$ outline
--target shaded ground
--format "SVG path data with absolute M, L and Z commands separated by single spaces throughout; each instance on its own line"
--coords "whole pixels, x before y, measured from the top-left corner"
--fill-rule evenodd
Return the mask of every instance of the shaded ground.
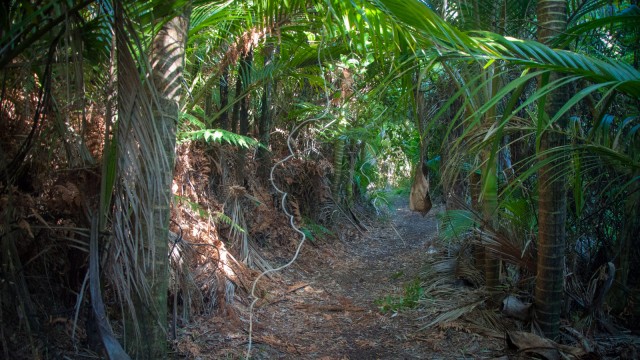
M 388 221 L 381 221 L 369 225 L 369 230 L 363 233 L 356 232 L 341 241 L 314 247 L 309 245 L 296 263 L 278 275 L 279 286 L 273 286 L 259 303 L 254 312 L 253 335 L 251 358 L 260 359 L 471 359 L 491 358 L 500 354 L 501 342 L 495 339 L 485 340 L 476 335 L 445 329 L 419 330 L 425 323 L 421 310 L 405 309 L 397 313 L 380 311 L 380 300 L 388 296 L 401 297 L 405 287 L 417 278 L 425 258 L 436 254 L 436 239 L 438 231 L 435 215 L 440 209 L 434 209 L 426 217 L 410 212 L 406 198 L 395 201 L 396 210 Z M 241 324 L 232 324 L 222 319 L 211 319 L 205 329 L 201 326 L 188 330 L 192 343 L 178 345 L 182 349 L 192 345 L 192 356 L 203 358 L 244 358 L 248 342 L 247 311 L 239 316 Z

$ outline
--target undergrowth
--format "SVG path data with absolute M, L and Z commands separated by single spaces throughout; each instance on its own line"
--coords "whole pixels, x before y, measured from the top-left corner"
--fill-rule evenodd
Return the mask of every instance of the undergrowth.
M 425 295 L 424 289 L 422 287 L 419 279 L 415 279 L 404 286 L 404 291 L 402 296 L 396 297 L 389 295 L 383 298 L 376 300 L 375 303 L 383 313 L 394 312 L 394 313 L 403 310 L 416 308 L 419 304 L 420 300 L 424 299 Z
M 309 240 L 313 243 L 326 237 L 327 236 L 332 236 L 335 234 L 324 226 L 319 224 L 311 219 L 304 217 L 304 225 L 300 227 L 300 231 L 302 231 Z

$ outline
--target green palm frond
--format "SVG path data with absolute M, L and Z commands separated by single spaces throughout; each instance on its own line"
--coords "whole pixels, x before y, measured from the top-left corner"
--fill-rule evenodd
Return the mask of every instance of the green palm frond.
M 586 22 L 592 20 L 588 15 L 592 14 L 609 6 L 610 6 L 611 2 L 607 0 L 586 0 L 572 4 L 569 15 L 568 20 L 568 24 L 569 28 L 577 24 L 582 22 Z
M 557 71 L 585 78 L 599 83 L 611 81 L 617 86 L 617 90 L 633 97 L 640 97 L 640 72 L 629 65 L 621 62 L 597 59 L 584 55 L 564 50 L 555 50 L 537 42 L 505 37 L 491 32 L 479 31 L 464 33 L 447 24 L 425 5 L 418 2 L 407 3 L 396 0 L 380 0 L 375 2 L 391 14 L 404 25 L 414 29 L 426 37 L 413 39 L 421 41 L 420 46 L 427 47 L 435 42 L 444 54 L 451 57 L 467 58 L 485 61 L 502 60 L 527 67 Z
M 221 211 L 217 211 L 211 212 L 199 204 L 190 200 L 187 198 L 182 196 L 174 195 L 174 200 L 179 203 L 185 205 L 198 214 L 202 219 L 206 219 L 210 218 L 219 223 L 225 224 L 233 228 L 236 233 L 240 234 L 247 233 L 246 229 L 241 226 L 228 216 Z
M 477 56 L 484 56 L 498 60 L 505 60 L 513 64 L 517 64 L 532 68 L 543 68 L 582 77 L 599 83 L 612 81 L 617 86 L 619 91 L 634 97 L 640 97 L 640 72 L 629 65 L 618 61 L 597 59 L 584 55 L 564 50 L 555 50 L 537 42 L 507 38 L 492 33 L 481 32 L 482 38 L 476 38 L 480 49 L 485 53 Z
M 443 239 L 451 242 L 455 240 L 459 241 L 466 238 L 474 229 L 478 224 L 476 221 L 478 216 L 473 214 L 473 212 L 469 210 L 448 210 L 438 215 L 441 226 L 441 235 Z
M 193 42 L 201 32 L 211 33 L 210 30 L 220 27 L 220 24 L 224 22 L 238 21 L 242 18 L 238 9 L 233 9 L 231 6 L 233 2 L 232 0 L 226 0 L 228 1 L 214 2 L 208 2 L 195 6 L 194 7 L 191 14 L 189 34 L 190 42 Z
M 534 273 L 535 269 L 535 252 L 525 235 L 527 231 L 531 231 L 535 225 L 534 216 L 527 204 L 523 203 L 524 199 L 517 201 L 517 197 L 503 197 L 503 201 L 499 202 L 496 212 L 493 216 L 497 219 L 512 218 L 518 221 L 511 222 L 495 221 L 496 226 L 484 219 L 481 214 L 471 210 L 464 204 L 460 203 L 457 205 L 467 209 L 457 210 L 449 210 L 443 213 L 440 217 L 443 239 L 458 239 L 457 243 L 466 243 L 460 240 L 472 239 L 478 244 L 488 249 L 499 258 Z
M 572 42 L 582 37 L 589 36 L 591 32 L 602 29 L 606 29 L 611 32 L 625 32 L 630 29 L 637 28 L 640 20 L 640 8 L 633 5 L 624 11 L 614 15 L 597 18 L 589 20 L 571 27 L 565 32 L 553 40 L 553 45 L 560 48 L 566 47 Z M 605 6 L 609 6 L 608 1 Z M 636 39 L 638 38 L 636 34 Z

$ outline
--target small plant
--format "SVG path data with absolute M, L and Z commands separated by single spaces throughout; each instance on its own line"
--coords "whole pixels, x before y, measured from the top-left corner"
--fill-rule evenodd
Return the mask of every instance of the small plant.
M 381 312 L 385 313 L 390 312 L 397 312 L 403 309 L 412 309 L 418 306 L 419 302 L 424 298 L 424 290 L 419 279 L 416 279 L 405 285 L 403 296 L 397 297 L 387 296 L 381 299 L 376 300 L 375 303 L 379 307 Z
M 328 235 L 330 236 L 334 234 L 330 230 L 308 218 L 304 218 L 304 226 L 300 227 L 300 231 L 304 233 L 308 240 L 309 240 L 313 243 L 315 243 L 317 239 L 321 239 Z

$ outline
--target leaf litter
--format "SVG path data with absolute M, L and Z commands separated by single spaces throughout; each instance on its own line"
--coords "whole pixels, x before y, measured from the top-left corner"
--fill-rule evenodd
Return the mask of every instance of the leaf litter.
M 368 220 L 366 233 L 348 228 L 334 240 L 319 242 L 313 246 L 306 246 L 297 262 L 271 279 L 254 310 L 252 359 L 481 359 L 501 356 L 505 341 L 499 338 L 480 336 L 465 329 L 448 326 L 423 329 L 426 312 L 422 307 L 406 308 L 393 312 L 381 311 L 380 300 L 390 296 L 401 297 L 406 286 L 419 278 L 426 258 L 436 256 L 437 221 L 435 214 L 443 209 L 436 207 L 425 217 L 408 211 L 408 199 L 397 199 L 394 204 L 397 209 L 391 212 L 387 219 Z M 177 347 L 182 355 L 195 359 L 245 358 L 248 334 L 248 301 L 237 298 L 234 304 L 238 309 L 240 322 L 233 324 L 216 315 L 197 319 L 189 328 L 198 330 L 198 336 L 179 336 Z M 446 304 L 446 299 L 441 299 L 437 304 Z

